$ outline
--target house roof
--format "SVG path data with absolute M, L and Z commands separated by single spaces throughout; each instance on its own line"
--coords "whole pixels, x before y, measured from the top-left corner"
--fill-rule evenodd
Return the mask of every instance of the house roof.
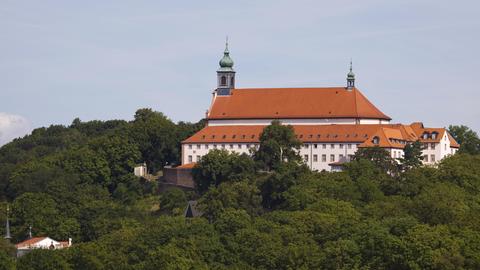
M 280 119 L 303 118 L 360 118 L 392 120 L 378 109 L 357 89 L 348 90 L 343 87 L 334 87 L 330 88 L 271 88 L 233 89 L 230 96 L 216 96 L 207 115 L 207 119 Z
M 20 248 L 27 247 L 35 244 L 47 238 L 48 237 L 33 237 L 31 238 L 16 244 L 15 246 L 17 249 Z
M 175 169 L 192 169 L 196 164 L 194 161 L 193 163 L 189 163 L 185 164 L 175 167 Z
M 188 201 L 187 206 L 185 210 L 184 216 L 187 217 L 191 218 L 194 217 L 199 217 L 203 215 L 203 213 L 198 209 L 197 205 L 197 201 Z
M 456 140 L 449 134 L 445 128 L 425 128 L 423 124 L 424 123 L 417 122 L 410 125 L 412 129 L 416 134 L 418 136 L 418 140 L 421 142 L 426 143 L 439 143 L 443 138 L 445 134 L 445 132 L 450 142 L 450 146 L 454 148 L 459 148 L 460 146 Z M 434 139 L 432 136 L 433 132 L 437 134 Z M 427 138 L 424 138 L 423 134 L 427 134 Z
M 378 125 L 297 125 L 293 126 L 297 138 L 302 142 L 337 143 L 343 142 L 358 143 L 365 143 L 365 146 L 374 146 L 374 144 L 367 142 L 375 136 L 380 138 L 378 146 L 383 147 L 403 148 L 405 146 L 398 141 L 404 140 L 407 141 L 414 141 L 409 137 L 405 139 L 402 135 L 403 126 L 398 124 Z M 207 126 L 183 142 L 184 143 L 258 143 L 261 134 L 265 126 L 261 125 L 247 125 L 243 126 Z
M 351 125 L 293 125 L 296 136 L 301 142 L 308 143 L 358 143 L 360 147 L 369 147 L 378 146 L 384 148 L 394 148 L 403 149 L 407 142 L 411 142 L 419 140 L 421 142 L 440 142 L 446 130 L 442 128 L 420 128 L 407 125 L 397 124 L 373 124 Z M 261 133 L 265 127 L 264 125 L 237 125 L 233 126 L 207 126 L 183 142 L 184 143 L 259 143 Z M 434 139 L 423 139 L 422 135 L 425 131 L 430 132 L 437 132 L 439 135 Z M 447 133 L 452 147 L 459 147 L 458 143 Z M 378 143 L 373 142 L 375 137 L 378 137 Z M 186 164 L 186 167 L 194 165 Z

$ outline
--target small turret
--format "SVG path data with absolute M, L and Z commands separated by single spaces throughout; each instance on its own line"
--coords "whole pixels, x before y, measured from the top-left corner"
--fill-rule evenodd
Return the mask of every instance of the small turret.
M 355 73 L 354 75 L 353 70 L 352 59 L 350 62 L 350 70 L 348 74 L 347 75 L 347 88 L 348 90 L 352 90 L 355 86 Z

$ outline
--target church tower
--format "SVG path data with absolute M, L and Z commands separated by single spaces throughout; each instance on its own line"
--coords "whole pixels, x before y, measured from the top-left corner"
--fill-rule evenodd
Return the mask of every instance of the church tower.
M 234 63 L 232 59 L 231 59 L 229 55 L 228 44 L 228 38 L 227 40 L 223 58 L 219 62 L 220 67 L 217 71 L 217 95 L 230 95 L 231 90 L 235 88 L 235 72 L 233 68 Z

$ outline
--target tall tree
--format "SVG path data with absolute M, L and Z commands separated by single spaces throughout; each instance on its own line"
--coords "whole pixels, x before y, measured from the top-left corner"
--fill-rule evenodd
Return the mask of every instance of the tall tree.
M 265 128 L 260 136 L 260 147 L 254 154 L 254 158 L 264 169 L 269 170 L 277 168 L 279 164 L 286 160 L 292 162 L 301 160 L 298 151 L 300 149 L 301 143 L 296 137 L 293 127 L 289 125 L 283 125 L 277 120 L 273 120 L 270 125 Z
M 480 154 L 480 139 L 477 133 L 468 127 L 463 125 L 457 126 L 449 125 L 448 131 L 460 145 L 459 153 L 466 153 L 474 155 Z
M 392 174 L 396 174 L 398 171 L 398 163 L 391 157 L 389 152 L 382 148 L 376 146 L 374 147 L 362 148 L 358 149 L 353 158 L 353 160 L 367 159 L 373 162 L 377 167 L 381 169 L 385 172 Z
M 413 142 L 415 143 L 410 143 L 405 146 L 404 151 L 404 155 L 401 159 L 400 157 L 399 160 L 402 166 L 402 169 L 405 170 L 418 167 L 422 165 L 422 144 L 418 141 Z

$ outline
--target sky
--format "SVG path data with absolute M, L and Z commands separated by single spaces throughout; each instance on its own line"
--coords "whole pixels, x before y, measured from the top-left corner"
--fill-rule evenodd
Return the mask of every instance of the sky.
M 0 145 L 39 127 L 55 124 L 69 125 L 76 116 L 83 121 L 117 119 L 130 120 L 138 108 L 150 108 L 162 112 L 174 121 L 199 121 L 210 104 L 212 91 L 216 86 L 216 70 L 224 49 L 225 36 L 229 36 L 229 49 L 235 64 L 237 88 L 262 87 L 323 87 L 344 85 L 350 59 L 353 63 L 357 87 L 381 110 L 397 123 L 423 122 L 426 126 L 441 127 L 464 124 L 480 132 L 480 75 L 480 1 L 406 0 L 283 1 L 279 0 L 245 1 L 124 1 L 116 0 L 50 1 L 0 0 Z

